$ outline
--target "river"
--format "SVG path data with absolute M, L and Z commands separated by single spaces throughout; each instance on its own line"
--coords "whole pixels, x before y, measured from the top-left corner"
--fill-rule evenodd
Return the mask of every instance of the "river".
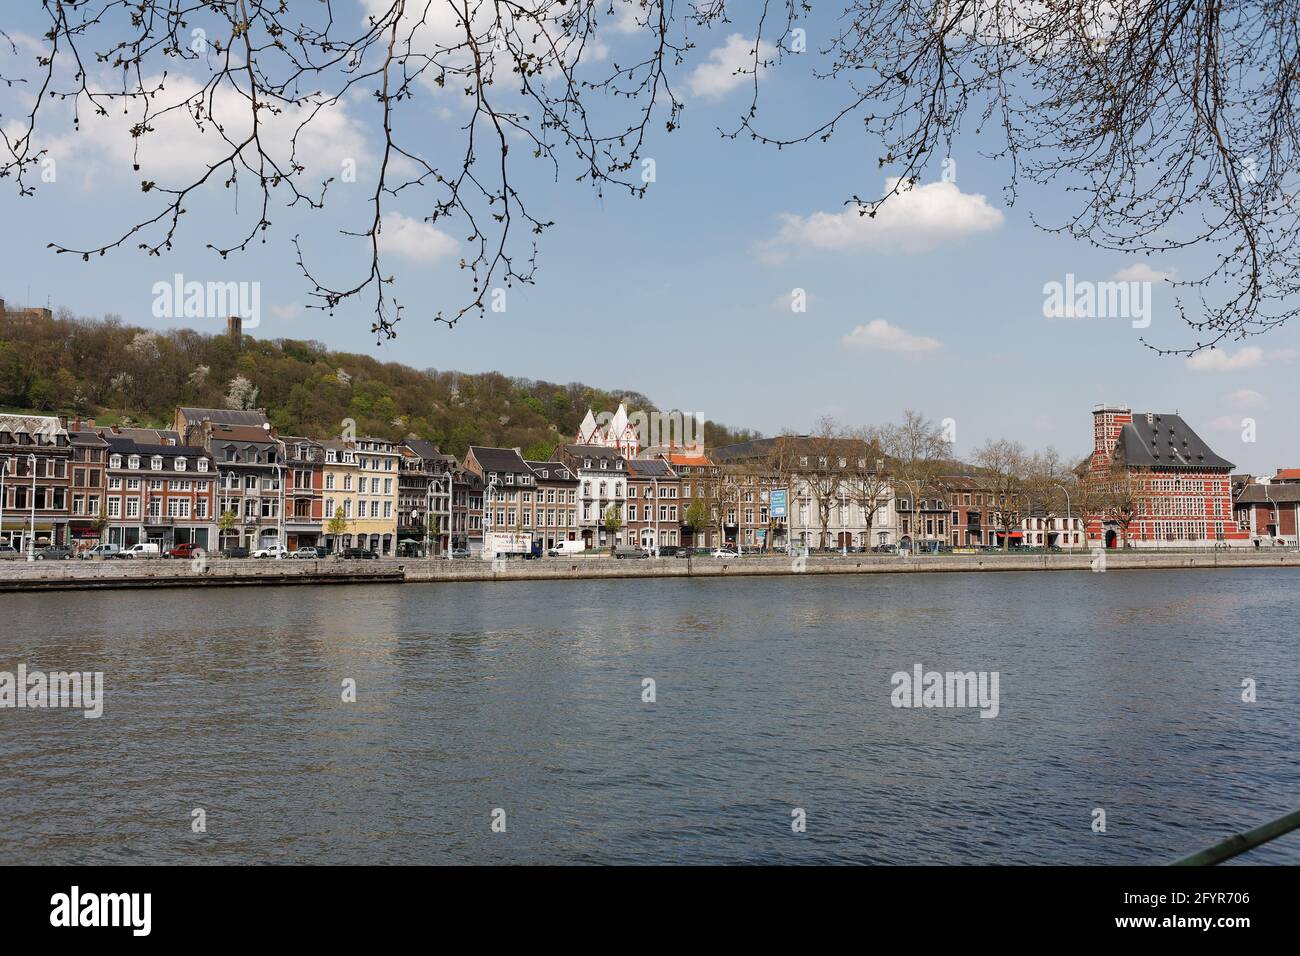
M 0 709 L 0 863 L 668 863 L 1162 863 L 1300 807 L 1300 587 L 1289 568 L 1214 571 L 982 573 L 460 584 L 323 586 L 17 594 L 0 596 L 0 669 L 103 671 L 106 700 L 98 720 L 64 709 Z M 891 674 L 924 670 L 998 673 L 997 717 L 984 718 L 977 708 L 895 708 Z M 1300 863 L 1300 833 L 1243 856 L 1242 862 Z M 1255 702 L 1242 701 L 1244 679 L 1255 681 Z M 356 702 L 344 702 L 346 681 L 355 681 Z

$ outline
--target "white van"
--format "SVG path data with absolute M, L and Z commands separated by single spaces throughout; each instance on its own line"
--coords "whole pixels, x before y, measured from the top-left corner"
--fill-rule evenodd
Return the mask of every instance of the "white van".
M 559 542 L 552 548 L 548 552 L 548 556 L 557 557 L 569 556 L 579 554 L 586 550 L 585 542 L 581 540 L 566 540 Z
M 119 557 L 127 559 L 139 557 L 160 557 L 160 546 L 156 543 L 137 543 L 125 549 L 120 553 Z

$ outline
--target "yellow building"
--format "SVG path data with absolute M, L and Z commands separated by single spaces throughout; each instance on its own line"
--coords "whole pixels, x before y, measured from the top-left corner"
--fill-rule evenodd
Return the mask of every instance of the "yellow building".
M 348 547 L 359 547 L 381 555 L 392 556 L 396 545 L 398 510 L 398 481 L 400 454 L 393 442 L 374 438 L 359 438 L 355 440 L 334 439 L 321 442 L 325 450 L 323 491 L 324 505 L 322 524 L 326 547 L 335 552 Z M 334 530 L 336 515 L 341 511 L 342 530 Z

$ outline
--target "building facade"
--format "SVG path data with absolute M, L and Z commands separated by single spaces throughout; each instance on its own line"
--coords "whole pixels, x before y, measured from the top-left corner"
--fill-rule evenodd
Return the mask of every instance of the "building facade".
M 162 551 L 188 542 L 206 550 L 216 541 L 217 476 L 211 457 L 201 447 L 166 444 L 145 444 L 109 430 L 99 432 L 107 447 L 106 489 L 107 541 L 126 548 L 139 543 L 157 544 Z
M 560 462 L 578 477 L 578 518 L 579 536 L 589 549 L 611 547 L 625 543 L 627 484 L 626 460 L 616 449 L 600 445 L 575 445 L 559 445 L 551 459 Z M 619 530 L 609 532 L 609 518 L 614 518 Z
M 398 519 L 397 532 L 400 552 L 415 555 L 424 554 L 426 549 L 434 556 L 445 555 L 451 546 L 452 526 L 453 477 L 457 466 L 454 456 L 442 454 L 436 446 L 425 440 L 410 439 L 398 446 L 401 456 L 398 483 Z
M 579 481 L 576 475 L 560 462 L 526 460 L 527 465 L 533 472 L 535 488 L 535 515 L 533 537 L 545 551 L 554 548 L 561 541 L 578 541 L 578 504 L 577 500 Z
M 682 500 L 680 496 L 681 480 L 662 457 L 643 460 L 627 459 L 626 542 L 655 553 L 662 546 L 674 547 L 681 545 Z
M 211 457 L 218 476 L 218 548 L 244 547 L 254 551 L 284 541 L 284 505 L 285 475 L 284 448 L 261 410 L 238 410 L 178 407 L 175 416 L 175 432 L 181 444 L 202 449 Z
M 0 525 L 0 544 L 8 544 L 20 552 L 51 545 L 66 545 L 68 541 L 69 499 L 73 453 L 70 436 L 63 420 L 56 417 L 0 414 Z
M 1234 512 L 1231 485 L 1231 463 L 1214 452 L 1179 415 L 1166 413 L 1135 413 L 1126 405 L 1098 405 L 1093 410 L 1094 448 L 1088 467 L 1087 480 L 1117 490 L 1125 504 L 1089 521 L 1088 538 L 1110 549 L 1124 545 L 1143 548 L 1181 547 L 1249 546 L 1250 532 L 1239 527 Z
M 301 548 L 318 546 L 322 544 L 324 508 L 323 495 L 324 447 L 320 442 L 310 438 L 294 436 L 280 436 L 280 441 L 284 462 L 284 523 L 285 547 L 291 551 Z

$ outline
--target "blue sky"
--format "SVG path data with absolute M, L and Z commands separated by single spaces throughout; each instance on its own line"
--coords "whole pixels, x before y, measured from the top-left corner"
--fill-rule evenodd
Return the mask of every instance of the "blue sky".
M 747 23 L 697 35 L 699 46 L 673 77 L 686 106 L 681 129 L 668 135 L 656 121 L 645 154 L 655 160 L 656 179 L 643 200 L 609 191 L 602 201 L 564 165 L 557 180 L 519 156 L 519 181 L 539 217 L 557 222 L 541 240 L 537 286 L 510 289 L 505 312 L 464 319 L 453 331 L 427 317 L 465 302 L 467 277 L 455 264 L 465 247 L 450 224 L 439 234 L 420 223 L 432 200 L 412 190 L 390 201 L 394 250 L 385 263 L 407 308 L 396 341 L 376 345 L 367 299 L 352 300 L 330 316 L 304 308 L 311 288 L 296 268 L 291 237 L 301 232 L 308 257 L 322 272 L 349 284 L 367 264 L 356 243 L 334 234 L 362 223 L 373 161 L 375 102 L 352 98 L 307 152 L 322 169 L 351 154 L 357 158 L 358 183 L 335 183 L 325 213 L 272 208 L 268 241 L 223 262 L 203 246 L 239 234 L 228 191 L 216 186 L 192 201 L 175 249 L 158 259 L 126 247 L 89 263 L 48 251 L 45 244 L 97 245 L 141 215 L 141 177 L 165 182 L 191 159 L 184 141 L 154 143 L 135 173 L 120 119 L 79 135 L 56 109 L 40 141 L 57 159 L 57 179 L 20 200 L 7 179 L 0 182 L 0 297 L 156 327 L 190 326 L 215 331 L 216 321 L 154 318 L 152 286 L 179 273 L 198 281 L 244 280 L 261 282 L 261 337 L 308 338 L 420 367 L 483 371 L 641 391 L 660 403 L 766 432 L 807 428 L 823 413 L 854 425 L 896 420 L 907 407 L 957 422 L 957 453 L 966 455 L 987 437 L 1010 437 L 1075 456 L 1091 448 L 1091 406 L 1103 402 L 1181 413 L 1224 456 L 1252 472 L 1300 464 L 1300 444 L 1284 410 L 1295 403 L 1296 331 L 1290 328 L 1192 363 L 1143 349 L 1129 319 L 1044 318 L 1044 283 L 1128 276 L 1156 279 L 1148 340 L 1174 347 L 1190 343 L 1160 276 L 1191 277 L 1209 260 L 1196 250 L 1156 261 L 1108 252 L 1033 228 L 1028 215 L 1059 223 L 1073 207 L 1061 189 L 1024 192 L 1012 209 L 1004 201 L 1005 166 L 982 158 L 998 144 L 968 136 L 955 146 L 952 183 L 931 168 L 919 188 L 874 222 L 840 215 L 849 196 L 879 194 L 886 174 L 876 166 L 881 147 L 852 123 L 829 142 L 779 150 L 719 135 L 749 102 L 743 86 L 729 90 L 726 50 Z M 809 81 L 809 55 L 788 57 L 764 77 L 764 122 L 773 132 L 794 132 L 835 104 L 831 87 Z M 424 91 L 398 118 L 423 150 L 442 156 L 458 143 L 465 110 L 459 93 Z M 5 30 L 38 35 L 39 20 L 6 10 Z M 13 119 L 20 91 L 0 92 L 4 125 Z M 636 36 L 610 31 L 608 42 L 614 60 Z M 788 304 L 793 289 L 806 290 L 808 311 L 794 314 Z M 1256 442 L 1241 440 L 1244 417 L 1256 422 Z M 806 25 L 814 48 L 820 23 Z

